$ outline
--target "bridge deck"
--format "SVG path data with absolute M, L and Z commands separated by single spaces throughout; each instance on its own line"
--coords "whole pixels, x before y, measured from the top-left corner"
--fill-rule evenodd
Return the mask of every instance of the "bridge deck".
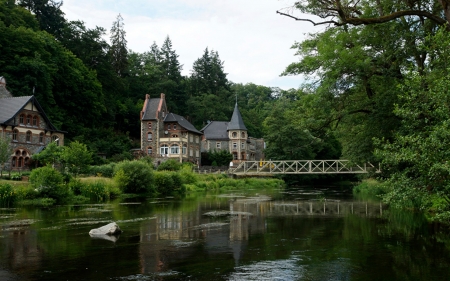
M 241 162 L 237 167 L 230 167 L 229 174 L 253 176 L 259 176 L 279 174 L 361 174 L 373 172 L 378 173 L 380 172 L 380 168 L 375 167 L 372 163 L 366 163 L 362 165 L 354 164 L 347 160 L 282 160 L 278 161 L 274 160 L 268 161 L 247 161 Z

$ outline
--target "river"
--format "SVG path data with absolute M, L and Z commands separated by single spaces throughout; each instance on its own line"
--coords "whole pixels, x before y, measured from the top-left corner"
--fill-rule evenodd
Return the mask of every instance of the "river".
M 189 194 L 184 199 L 168 198 L 153 198 L 130 201 L 116 201 L 105 204 L 89 204 L 73 206 L 59 206 L 46 209 L 32 208 L 0 208 L 0 281 L 29 280 L 395 280 L 450 280 L 450 235 L 446 231 L 427 223 L 422 215 L 405 212 L 395 212 L 378 202 L 367 202 L 354 199 L 350 193 L 329 187 L 293 188 L 283 190 L 258 190 L 199 193 Z M 90 229 L 99 227 L 114 221 L 124 230 L 120 236 L 103 239 L 92 239 L 88 233 Z

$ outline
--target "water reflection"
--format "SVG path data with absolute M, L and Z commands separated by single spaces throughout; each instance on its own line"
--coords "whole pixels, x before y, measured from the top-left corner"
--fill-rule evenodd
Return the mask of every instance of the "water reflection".
M 0 209 L 0 274 L 1 280 L 407 280 L 443 280 L 449 278 L 450 252 L 449 236 L 432 228 L 420 217 L 411 213 L 394 213 L 379 203 L 349 201 L 347 197 L 318 198 L 314 192 L 293 190 L 283 193 L 252 191 L 248 193 L 207 195 L 201 194 L 181 200 L 169 199 L 77 206 L 63 206 L 47 210 L 35 209 Z M 101 226 L 112 221 L 117 222 L 123 231 L 120 238 L 93 239 L 87 234 L 91 228 Z M 306 196 L 305 200 L 297 200 L 300 196 Z

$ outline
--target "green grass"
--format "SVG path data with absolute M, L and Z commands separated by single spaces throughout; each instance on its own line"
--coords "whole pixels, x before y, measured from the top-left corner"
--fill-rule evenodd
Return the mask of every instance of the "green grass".
M 380 182 L 374 179 L 364 179 L 357 185 L 353 188 L 353 193 L 357 198 L 365 200 L 374 200 L 378 201 L 381 200 L 382 195 L 386 194 L 388 191 L 386 187 Z

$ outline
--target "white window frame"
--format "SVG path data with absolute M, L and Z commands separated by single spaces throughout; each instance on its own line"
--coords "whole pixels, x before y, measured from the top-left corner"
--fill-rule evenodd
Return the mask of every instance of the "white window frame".
M 169 147 L 165 144 L 161 146 L 160 149 L 160 154 L 163 155 L 168 155 L 169 153 Z
M 150 155 L 152 154 L 152 147 L 148 147 L 147 150 L 147 154 Z
M 217 149 L 221 149 L 221 142 L 216 142 L 216 147 Z
M 147 134 L 147 141 L 152 141 L 153 139 L 152 138 L 152 134 L 153 133 L 149 132 Z
M 179 154 L 179 145 L 177 144 L 175 144 L 171 146 L 170 149 L 170 154 Z

